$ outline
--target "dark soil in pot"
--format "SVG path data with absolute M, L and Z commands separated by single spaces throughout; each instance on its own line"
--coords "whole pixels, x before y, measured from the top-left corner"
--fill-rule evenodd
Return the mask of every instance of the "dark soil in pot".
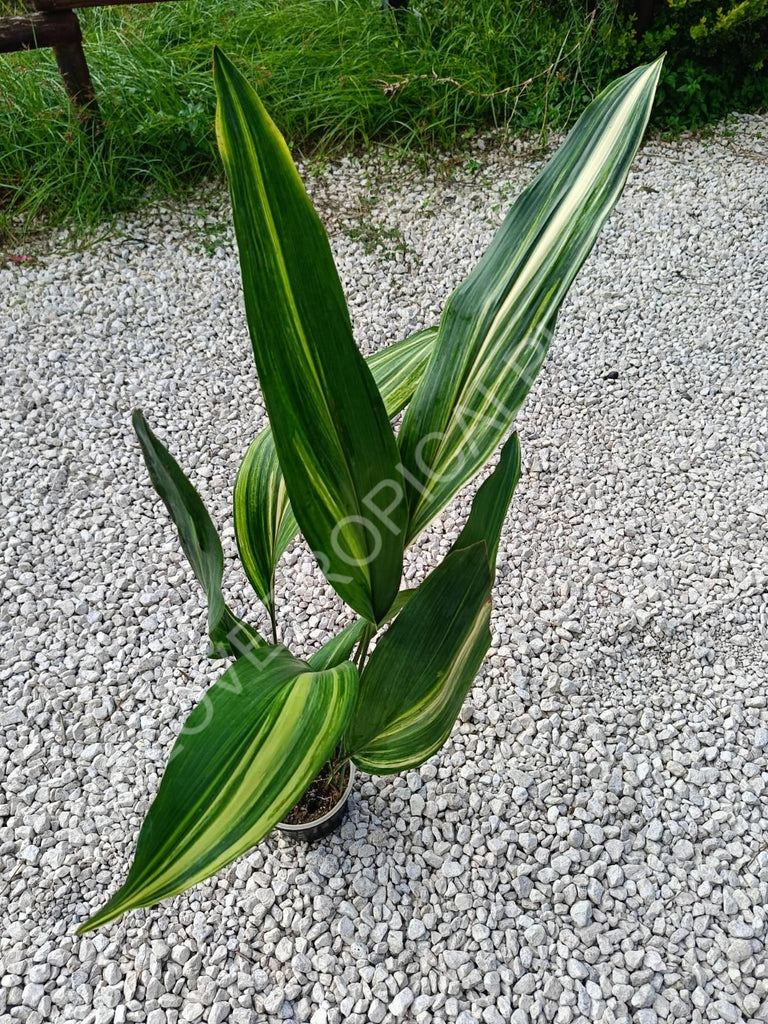
M 345 817 L 348 797 L 351 790 L 354 777 L 354 769 L 350 762 L 343 763 L 333 760 L 325 764 L 320 773 L 313 781 L 300 801 L 276 827 L 289 837 L 306 841 L 314 841 L 332 832 Z

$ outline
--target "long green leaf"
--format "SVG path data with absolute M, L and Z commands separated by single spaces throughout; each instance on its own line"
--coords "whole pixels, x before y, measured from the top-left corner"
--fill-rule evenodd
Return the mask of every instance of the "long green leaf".
M 208 628 L 210 639 L 209 655 L 213 657 L 238 656 L 255 646 L 263 646 L 265 642 L 258 632 L 234 615 L 225 602 L 222 595 L 223 553 L 218 534 L 198 493 L 169 452 L 154 434 L 140 411 L 135 409 L 132 419 L 151 481 L 167 508 L 177 528 L 181 545 L 208 600 Z
M 518 433 L 513 433 L 502 449 L 498 464 L 492 473 L 480 486 L 474 498 L 468 519 L 453 547 L 457 549 L 470 546 L 481 540 L 485 542 L 492 574 L 495 570 L 496 561 L 501 532 L 510 502 L 520 477 L 521 465 L 521 453 Z
M 619 196 L 648 120 L 661 67 L 661 59 L 615 81 L 590 104 L 550 163 L 516 201 L 477 267 L 450 297 L 441 320 L 435 350 L 407 410 L 399 438 L 409 498 L 410 518 L 407 540 L 414 538 L 445 506 L 455 493 L 478 472 L 509 428 L 546 355 L 559 307 Z
M 297 802 L 337 745 L 357 694 L 357 671 L 349 661 L 329 671 L 314 672 L 279 646 L 255 651 L 251 658 L 242 658 L 229 668 L 190 715 L 176 743 L 156 797 L 143 824 L 128 879 L 107 904 L 79 929 L 80 933 L 102 925 L 133 908 L 151 906 L 214 874 L 263 838 Z
M 245 305 L 257 370 L 293 512 L 327 579 L 350 606 L 370 621 L 379 621 L 393 602 L 400 581 L 407 512 L 396 441 L 375 382 L 354 342 L 349 315 L 326 233 L 314 210 L 284 142 L 253 89 L 227 58 L 216 50 L 214 78 L 218 101 L 216 122 L 219 147 L 229 182 L 244 290 Z M 387 520 L 376 516 L 369 502 L 385 488 L 387 492 Z
M 236 478 L 233 501 L 235 532 L 239 553 L 244 570 L 254 589 L 272 616 L 274 612 L 273 588 L 275 568 L 281 556 L 299 530 L 292 512 L 275 446 L 271 428 L 266 427 L 249 446 Z
M 361 677 L 358 701 L 344 742 L 357 766 L 373 773 L 390 774 L 421 764 L 445 743 L 489 644 L 490 597 L 498 547 L 505 516 L 520 475 L 520 446 L 516 433 L 505 444 L 497 466 L 476 492 L 468 520 L 445 560 L 424 581 L 380 641 Z
M 415 597 L 393 622 L 376 647 L 362 675 L 357 704 L 345 738 L 346 747 L 357 766 L 373 774 L 392 774 L 420 764 L 441 747 L 450 733 L 461 706 L 479 668 L 490 641 L 489 627 L 491 578 L 485 543 L 481 542 L 468 548 L 452 551 L 420 586 Z
M 359 641 L 367 624 L 365 620 L 358 618 L 343 629 L 320 649 L 307 659 L 308 665 L 315 671 L 331 668 L 349 660 L 354 648 Z
M 256 592 L 272 616 L 275 612 L 272 595 L 275 569 L 280 558 L 299 530 L 291 509 L 271 430 L 268 426 L 252 442 L 241 465 L 236 481 L 234 495 L 234 520 L 237 543 L 244 570 Z M 433 327 L 418 332 L 366 358 L 389 416 L 394 417 L 408 403 L 430 357 L 438 329 Z

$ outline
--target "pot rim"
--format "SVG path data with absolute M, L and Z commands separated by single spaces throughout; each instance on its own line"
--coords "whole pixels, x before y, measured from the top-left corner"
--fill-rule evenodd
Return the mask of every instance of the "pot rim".
M 349 778 L 346 786 L 342 794 L 336 804 L 322 816 L 299 824 L 290 824 L 280 821 L 276 827 L 282 831 L 291 832 L 299 832 L 322 825 L 329 819 L 335 815 L 338 811 L 348 800 L 356 775 L 356 768 L 351 759 L 348 763 L 349 767 Z

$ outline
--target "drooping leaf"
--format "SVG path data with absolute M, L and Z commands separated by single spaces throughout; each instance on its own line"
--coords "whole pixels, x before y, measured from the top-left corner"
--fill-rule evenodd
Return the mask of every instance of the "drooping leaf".
M 546 355 L 559 307 L 618 198 L 648 121 L 662 60 L 637 69 L 614 82 L 590 104 L 552 160 L 514 204 L 490 246 L 474 270 L 448 299 L 440 324 L 436 347 L 406 412 L 399 438 L 411 511 L 407 539 L 412 539 L 439 513 L 458 490 L 479 471 L 511 425 Z
M 256 592 L 272 616 L 274 612 L 272 597 L 275 569 L 280 558 L 299 530 L 289 502 L 271 430 L 268 426 L 252 442 L 238 472 L 234 495 L 234 525 L 239 551 L 245 572 Z M 396 416 L 409 401 L 432 351 L 438 328 L 434 327 L 418 332 L 366 358 L 389 416 Z
M 223 553 L 219 536 L 198 493 L 169 452 L 150 429 L 141 411 L 134 410 L 132 421 L 152 484 L 166 506 L 177 529 L 182 548 L 208 600 L 208 628 L 210 639 L 209 655 L 213 657 L 237 656 L 247 650 L 265 643 L 259 633 L 234 615 L 225 602 L 222 595 Z
M 174 747 L 157 795 L 143 823 L 132 867 L 124 885 L 79 931 L 97 928 L 133 908 L 151 906 L 211 876 L 262 839 L 296 803 L 333 752 L 345 726 L 357 692 L 357 671 L 349 661 L 328 671 L 314 672 L 279 646 L 256 650 L 232 665 L 190 715 Z
M 380 640 L 362 674 L 358 699 L 344 742 L 357 766 L 375 774 L 389 774 L 419 765 L 440 748 L 447 739 L 491 640 L 489 630 L 491 591 L 500 536 L 506 513 L 520 475 L 520 444 L 514 433 L 502 450 L 498 465 L 478 489 L 466 524 L 445 560 L 427 577 Z
M 354 342 L 349 315 L 326 233 L 314 210 L 285 144 L 254 91 L 228 59 L 216 50 L 214 78 L 218 101 L 216 122 L 219 147 L 229 183 L 244 289 L 245 305 L 257 370 L 292 510 L 327 579 L 349 605 L 368 620 L 377 621 L 386 613 L 398 590 L 407 517 L 397 445 L 383 403 L 372 376 Z M 384 486 L 389 491 L 387 521 L 376 517 L 370 503 Z

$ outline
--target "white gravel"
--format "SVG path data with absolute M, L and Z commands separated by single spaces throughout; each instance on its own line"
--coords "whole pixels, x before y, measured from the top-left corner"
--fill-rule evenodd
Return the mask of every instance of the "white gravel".
M 132 440 L 128 413 L 138 404 L 196 481 L 225 533 L 229 589 L 239 612 L 256 606 L 235 563 L 228 501 L 239 458 L 263 417 L 240 305 L 238 271 L 219 189 L 209 190 L 182 212 L 151 210 L 87 252 L 66 252 L 59 237 L 37 261 L 0 268 L 4 443 L 2 746 L 2 1020 L 232 1024 L 293 1019 L 301 1024 L 615 1022 L 768 1022 L 765 906 L 768 899 L 768 539 L 766 535 L 768 117 L 742 117 L 708 139 L 646 145 L 620 204 L 563 312 L 551 355 L 520 422 L 525 470 L 501 544 L 492 651 L 449 744 L 418 772 L 359 783 L 342 831 L 312 849 L 272 838 L 207 884 L 80 940 L 72 932 L 124 876 L 139 827 L 180 721 L 217 670 L 204 660 L 202 602 Z M 368 350 L 435 320 L 443 299 L 478 257 L 512 196 L 534 171 L 536 154 L 505 152 L 489 143 L 447 177 L 391 163 L 379 168 L 343 161 L 310 183 L 328 218 L 361 344 Z M 298 547 L 282 566 L 283 601 L 299 611 L 291 642 L 299 652 L 316 645 L 342 612 Z M 464 497 L 432 532 L 408 565 L 411 579 L 456 533 L 468 503 Z

